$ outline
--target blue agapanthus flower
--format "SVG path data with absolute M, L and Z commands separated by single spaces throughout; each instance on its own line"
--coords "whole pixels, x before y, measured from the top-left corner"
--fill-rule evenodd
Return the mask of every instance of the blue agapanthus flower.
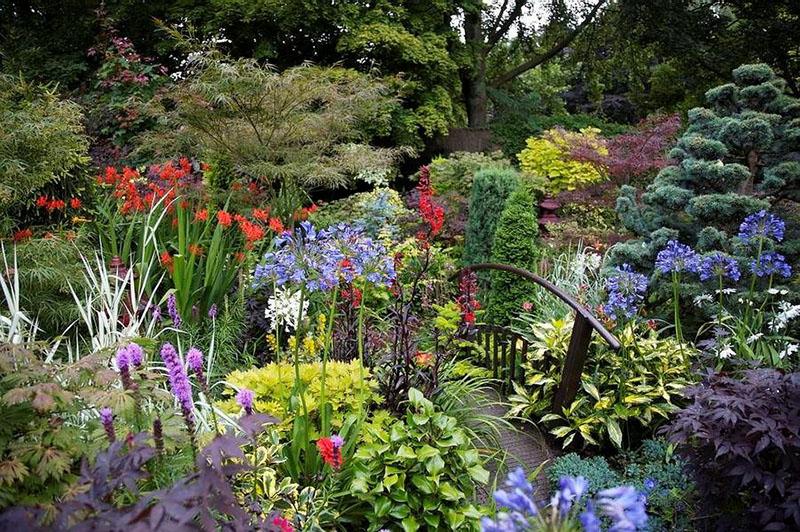
M 609 532 L 635 531 L 644 527 L 647 521 L 647 516 L 645 508 L 645 499 L 637 490 L 629 486 L 622 486 L 604 490 L 598 493 L 597 500 L 597 505 L 603 514 L 611 519 L 612 523 Z
M 608 297 L 607 301 L 603 308 L 605 313 L 618 319 L 624 318 L 631 318 L 637 314 L 639 305 L 643 302 L 648 283 L 646 275 L 635 272 L 627 263 L 617 269 L 617 273 L 607 279 L 606 286 Z
M 669 273 L 696 272 L 699 265 L 699 258 L 697 253 L 690 247 L 671 239 L 667 244 L 665 248 L 658 253 L 655 265 L 660 272 L 665 274 Z
M 778 242 L 783 241 L 785 230 L 785 224 L 783 220 L 765 210 L 762 210 L 754 214 L 747 216 L 740 226 L 739 233 L 739 238 L 747 243 L 754 240 L 771 238 Z
M 383 246 L 365 235 L 360 228 L 344 224 L 340 224 L 318 232 L 310 222 L 303 221 L 294 233 L 287 231 L 275 238 L 275 251 L 266 253 L 261 264 L 257 265 L 254 272 L 254 285 L 259 286 L 265 281 L 274 281 L 279 287 L 289 283 L 303 285 L 308 292 L 329 291 L 338 286 L 340 282 L 350 283 L 358 277 L 364 277 L 366 281 L 375 284 L 390 284 L 395 277 L 394 263 Z
M 792 272 L 792 268 L 786 261 L 785 256 L 773 251 L 769 251 L 761 254 L 759 258 L 751 261 L 750 266 L 751 271 L 758 277 L 770 277 L 775 275 L 779 275 L 785 278 L 791 277 Z
M 587 502 L 586 510 L 579 515 L 579 520 L 583 528 L 584 532 L 600 532 L 601 528 L 601 521 L 595 512 L 594 505 L 592 501 Z
M 741 274 L 737 261 L 731 257 L 721 252 L 715 252 L 701 260 L 699 270 L 700 280 L 705 281 L 712 279 L 726 278 L 735 281 L 739 281 Z
M 588 483 L 585 478 L 581 476 L 575 477 L 570 477 L 566 476 L 559 479 L 559 488 L 551 500 L 551 506 L 558 508 L 559 512 L 563 515 L 569 512 L 574 502 L 578 501 L 588 491 Z

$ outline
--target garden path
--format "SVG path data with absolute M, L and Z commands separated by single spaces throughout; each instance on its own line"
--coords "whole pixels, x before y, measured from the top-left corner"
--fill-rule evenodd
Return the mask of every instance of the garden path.
M 535 501 L 543 505 L 549 503 L 550 489 L 546 474 L 548 468 L 557 454 L 548 444 L 544 434 L 532 423 L 513 422 L 514 428 L 501 425 L 499 437 L 500 450 L 505 452 L 505 461 L 503 456 L 491 461 L 487 466 L 494 479 L 494 474 L 499 471 L 497 487 L 501 487 L 508 470 L 521 466 L 527 474 L 539 467 L 543 462 L 547 461 L 534 482 L 535 494 Z M 501 403 L 496 405 L 495 401 L 506 399 L 497 391 L 492 391 L 496 396 L 489 405 L 482 407 L 481 413 L 501 417 L 507 412 L 508 407 Z M 478 496 L 482 503 L 491 497 L 492 483 Z

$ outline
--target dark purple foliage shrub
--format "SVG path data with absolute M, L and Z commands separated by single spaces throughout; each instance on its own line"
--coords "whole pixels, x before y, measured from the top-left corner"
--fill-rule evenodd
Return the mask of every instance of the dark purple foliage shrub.
M 84 463 L 78 484 L 81 488 L 74 496 L 59 504 L 53 521 L 45 524 L 45 511 L 37 508 L 15 507 L 0 514 L 0 530 L 61 531 L 120 530 L 132 531 L 235 530 L 281 530 L 274 525 L 274 515 L 262 520 L 242 506 L 232 488 L 233 477 L 249 468 L 242 447 L 247 444 L 261 431 L 264 424 L 275 422 L 268 416 L 256 414 L 240 418 L 240 424 L 247 437 L 228 434 L 215 437 L 199 454 L 195 470 L 167 488 L 143 493 L 139 491 L 140 482 L 149 476 L 148 468 L 159 467 L 156 450 L 148 442 L 152 436 L 146 432 L 113 442 L 106 451 L 98 454 L 93 464 Z M 134 500 L 130 505 L 116 504 L 120 500 Z
M 688 390 L 687 395 L 694 402 L 679 412 L 665 431 L 670 441 L 678 445 L 694 470 L 698 487 L 712 509 L 727 504 L 738 491 L 740 502 L 748 508 L 759 530 L 797 530 L 800 526 L 800 373 L 784 374 L 771 368 L 746 371 L 741 379 L 711 372 L 704 383 Z

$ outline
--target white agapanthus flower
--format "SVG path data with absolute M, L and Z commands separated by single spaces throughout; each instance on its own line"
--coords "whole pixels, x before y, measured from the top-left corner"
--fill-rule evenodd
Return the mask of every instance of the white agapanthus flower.
M 771 295 L 776 295 L 781 294 L 779 295 L 784 295 L 788 294 L 788 290 L 782 289 L 770 288 L 767 292 Z
M 301 294 L 299 290 L 293 292 L 287 288 L 283 287 L 278 287 L 274 295 L 269 298 L 265 312 L 265 318 L 269 319 L 273 330 L 277 330 L 279 324 L 282 324 L 285 332 L 289 332 L 297 328 L 297 320 L 299 311 Z M 309 304 L 308 300 L 303 301 L 303 309 L 302 314 L 306 315 Z
M 591 252 L 586 253 L 578 253 L 573 266 L 574 271 L 577 276 L 582 276 L 587 270 L 593 272 L 599 269 L 602 262 L 602 258 L 599 254 Z
M 752 335 L 747 338 L 747 343 L 753 343 L 757 341 L 764 336 L 764 334 L 760 332 L 759 332 Z
M 797 352 L 800 347 L 798 344 L 789 344 L 779 353 L 778 358 L 783 359 L 792 355 Z
M 719 352 L 718 356 L 722 359 L 729 359 L 735 356 L 736 354 L 734 350 L 729 346 L 727 346 Z
M 780 301 L 777 305 L 779 312 L 769 321 L 769 326 L 772 331 L 779 331 L 784 329 L 790 321 L 800 316 L 800 305 L 792 305 L 786 301 Z
M 702 307 L 705 303 L 709 303 L 713 301 L 713 297 L 709 294 L 702 294 L 694 297 L 693 302 L 695 307 Z

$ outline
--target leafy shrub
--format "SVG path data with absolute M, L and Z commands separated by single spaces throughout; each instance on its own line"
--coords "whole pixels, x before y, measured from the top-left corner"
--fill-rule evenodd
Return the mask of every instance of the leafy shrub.
M 622 454 L 611 460 L 612 466 L 606 458 L 597 456 L 584 458 L 574 453 L 570 453 L 555 459 L 547 474 L 552 487 L 556 488 L 561 477 L 566 476 L 583 476 L 589 483 L 588 491 L 591 496 L 599 491 L 618 485 L 631 485 L 647 495 L 648 530 L 658 531 L 677 530 L 695 530 L 694 524 L 690 521 L 695 511 L 694 484 L 687 475 L 685 461 L 673 453 L 663 440 L 645 440 L 638 450 Z
M 673 421 L 665 430 L 670 442 L 677 444 L 693 468 L 698 486 L 709 507 L 722 507 L 740 514 L 745 510 L 757 521 L 759 528 L 775 530 L 800 527 L 800 442 L 797 436 L 800 431 L 800 373 L 783 374 L 773 369 L 748 370 L 741 379 L 711 372 L 702 385 L 688 389 L 685 394 L 694 402 L 678 412 Z M 739 506 L 731 508 L 731 500 Z
M 496 226 L 505 205 L 506 200 L 517 187 L 519 183 L 518 174 L 510 169 L 483 169 L 475 174 L 469 205 L 469 216 L 463 260 L 464 264 L 474 264 L 488 261 L 490 257 Z
M 599 130 L 591 128 L 582 129 L 578 134 L 556 128 L 549 130 L 539 137 L 531 137 L 526 142 L 526 147 L 518 155 L 522 174 L 535 180 L 535 183 L 541 182 L 542 189 L 551 195 L 566 190 L 571 190 L 604 180 L 607 176 L 605 170 L 592 163 L 583 162 L 573 159 L 571 153 L 571 145 L 579 144 L 592 149 L 605 156 L 608 152 L 599 136 Z
M 538 223 L 532 196 L 524 187 L 520 187 L 509 196 L 498 222 L 492 247 L 491 262 L 512 265 L 531 271 L 536 270 Z M 531 299 L 532 283 L 513 274 L 499 271 L 491 271 L 491 290 L 489 295 L 488 316 L 492 324 L 510 324 L 512 318 L 518 314 L 522 308 L 523 303 Z
M 47 186 L 65 187 L 80 184 L 88 161 L 88 142 L 83 132 L 81 108 L 72 102 L 60 99 L 53 88 L 29 83 L 20 78 L 0 74 L 0 122 L 3 126 L 0 136 L 0 217 L 11 216 L 21 223 L 27 224 L 33 216 L 33 199 Z
M 642 432 L 656 429 L 659 419 L 664 420 L 678 408 L 673 402 L 681 398 L 680 393 L 691 381 L 689 353 L 673 338 L 662 338 L 653 330 L 629 323 L 617 333 L 623 348 L 618 351 L 611 350 L 600 338 L 593 339 L 581 379 L 582 388 L 571 405 L 564 405 L 562 413 L 546 413 L 540 419 L 551 427 L 550 432 L 562 441 L 564 447 L 580 440 L 585 445 L 599 446 L 608 441 L 621 448 L 627 432 L 627 445 L 633 443 Z M 509 415 L 524 415 L 536 418 L 549 410 L 554 392 L 558 385 L 572 327 L 571 320 L 557 320 L 549 323 L 534 323 L 521 332 L 527 336 L 531 346 L 525 366 L 527 389 L 515 384 L 516 394 L 509 398 L 513 405 Z
M 398 192 L 389 188 L 376 188 L 375 190 L 353 194 L 345 198 L 321 205 L 318 211 L 310 215 L 309 219 L 315 226 L 323 228 L 339 223 L 345 222 L 354 224 L 363 227 L 367 235 L 374 239 L 377 239 L 387 244 L 398 241 L 401 237 L 402 224 L 411 213 L 404 203 Z
M 252 390 L 255 395 L 254 405 L 257 411 L 272 414 L 287 423 L 290 419 L 290 399 L 293 394 L 295 371 L 293 364 L 288 362 L 269 363 L 263 368 L 234 371 L 225 378 L 227 383 L 236 388 L 244 388 Z M 328 361 L 326 371 L 326 398 L 333 410 L 332 425 L 339 428 L 347 414 L 360 411 L 378 398 L 374 391 L 375 383 L 368 379 L 370 373 L 365 369 L 365 387 L 361 388 L 360 365 L 357 360 L 347 363 Z M 310 415 L 320 415 L 318 411 L 321 380 L 321 363 L 316 363 L 300 364 L 300 377 L 306 396 Z M 231 400 L 224 404 L 225 408 L 232 412 L 237 412 L 241 409 Z
M 511 169 L 511 162 L 504 158 L 500 152 L 494 152 L 489 154 L 466 152 L 454 152 L 445 157 L 435 157 L 429 165 L 431 184 L 438 195 L 444 195 L 450 192 L 456 192 L 464 196 L 469 196 L 475 174 L 482 169 L 491 168 Z
M 482 467 L 478 451 L 472 447 L 466 434 L 457 424 L 456 420 L 437 411 L 432 403 L 423 397 L 422 393 L 412 387 L 408 396 L 410 407 L 403 422 L 394 423 L 389 430 L 376 430 L 370 426 L 374 443 L 361 447 L 355 454 L 356 464 L 351 489 L 354 495 L 368 506 L 367 518 L 370 532 L 384 528 L 401 527 L 405 530 L 466 530 L 475 529 L 476 520 L 480 515 L 470 501 L 475 492 L 475 482 L 485 484 L 489 477 L 489 472 Z

